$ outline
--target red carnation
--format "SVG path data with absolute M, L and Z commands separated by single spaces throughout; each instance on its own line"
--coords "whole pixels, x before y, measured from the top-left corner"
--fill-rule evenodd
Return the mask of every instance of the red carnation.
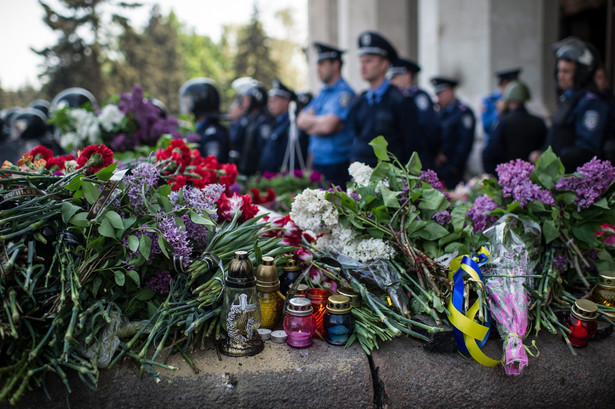
M 221 164 L 219 168 L 224 171 L 224 175 L 221 175 L 219 179 L 219 183 L 225 186 L 228 192 L 229 187 L 235 183 L 238 173 L 237 168 L 235 164 Z
M 185 143 L 182 139 L 174 139 L 167 148 L 163 150 L 161 149 L 156 153 L 156 157 L 160 160 L 165 160 L 171 158 L 179 167 L 182 172 L 191 162 L 192 157 L 190 149 Z
M 212 155 L 208 155 L 208 156 L 204 158 L 203 162 L 205 167 L 212 170 L 219 169 L 220 167 L 216 157 Z
M 87 167 L 89 172 L 95 173 L 108 166 L 113 163 L 113 152 L 103 144 L 99 146 L 94 144 L 88 146 L 82 151 L 80 153 L 77 159 L 77 169 L 84 167 Z
M 47 162 L 53 156 L 53 152 L 49 149 L 43 146 L 43 145 L 39 145 L 35 147 L 28 153 L 32 156 L 33 160 L 45 159 Z
M 75 160 L 74 156 L 72 154 L 68 155 L 62 155 L 58 157 L 51 157 L 47 162 L 46 168 L 52 170 L 57 170 L 61 171 L 65 170 L 65 163 L 66 161 Z
M 173 191 L 177 191 L 181 188 L 187 185 L 188 177 L 184 175 L 178 175 L 173 177 L 168 181 L 168 183 L 171 187 Z

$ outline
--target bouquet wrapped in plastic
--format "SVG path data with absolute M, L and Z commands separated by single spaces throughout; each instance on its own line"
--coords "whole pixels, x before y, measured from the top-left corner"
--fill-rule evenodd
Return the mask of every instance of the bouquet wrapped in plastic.
M 488 239 L 487 247 L 490 253 L 490 259 L 484 270 L 484 279 L 487 296 L 487 302 L 492 318 L 496 323 L 500 335 L 504 340 L 502 361 L 506 374 L 519 375 L 528 362 L 528 355 L 522 341 L 528 330 L 528 310 L 530 302 L 530 295 L 524 286 L 533 287 L 533 272 L 539 260 L 541 234 L 540 227 L 537 223 L 522 219 L 512 214 L 506 214 L 484 232 Z

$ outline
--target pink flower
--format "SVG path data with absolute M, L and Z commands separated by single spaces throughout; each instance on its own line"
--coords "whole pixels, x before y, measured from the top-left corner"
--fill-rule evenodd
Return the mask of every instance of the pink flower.
M 252 198 L 248 195 L 239 195 L 234 193 L 229 197 L 222 193 L 218 202 L 218 216 L 230 222 L 237 214 L 239 222 L 244 222 L 254 217 L 258 211 L 258 207 L 252 204 Z
M 312 266 L 309 271 L 309 275 L 310 281 L 314 284 L 319 284 L 322 280 L 322 274 L 318 268 L 314 266 Z
M 302 247 L 295 252 L 295 253 L 297 257 L 301 262 L 305 263 L 309 263 L 312 261 L 313 257 L 312 253 L 306 250 Z

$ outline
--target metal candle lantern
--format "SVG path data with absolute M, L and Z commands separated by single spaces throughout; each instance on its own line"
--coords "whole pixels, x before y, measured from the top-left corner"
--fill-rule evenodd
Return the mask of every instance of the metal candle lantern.
M 323 321 L 323 325 L 326 332 L 326 341 L 331 344 L 336 345 L 345 345 L 354 329 L 354 319 L 351 313 L 351 306 L 349 297 L 342 295 L 333 295 L 328 298 L 327 307 L 326 306 L 327 311 L 324 316 Z
M 221 345 L 221 352 L 226 355 L 233 356 L 250 356 L 260 353 L 264 348 L 264 344 L 257 331 L 261 322 L 261 313 L 253 272 L 253 266 L 246 251 L 237 251 L 234 258 L 230 263 L 225 281 L 224 300 L 221 313 L 221 324 L 227 334 Z
M 284 272 L 280 278 L 280 290 L 283 295 L 288 297 L 293 294 L 288 294 L 289 289 L 293 284 L 294 282 L 301 274 L 299 262 L 295 256 L 291 256 L 285 264 L 283 268 Z
M 274 263 L 274 257 L 262 257 L 262 264 L 257 267 L 256 272 L 256 287 L 259 299 L 261 314 L 261 328 L 273 329 L 277 325 L 281 318 L 284 302 L 280 295 L 278 295 L 280 284 L 278 277 L 278 271 Z

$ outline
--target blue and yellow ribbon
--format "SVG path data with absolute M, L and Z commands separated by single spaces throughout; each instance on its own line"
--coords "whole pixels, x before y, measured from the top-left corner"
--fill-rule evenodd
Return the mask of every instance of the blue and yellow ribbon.
M 501 361 L 492 359 L 483 353 L 481 349 L 487 341 L 491 325 L 489 314 L 487 314 L 485 325 L 473 321 L 480 307 L 480 300 L 475 301 L 466 314 L 462 314 L 464 295 L 464 275 L 468 275 L 483 287 L 483 279 L 479 266 L 487 262 L 490 254 L 483 246 L 478 254 L 473 257 L 467 256 L 460 256 L 451 261 L 450 267 L 449 278 L 454 284 L 452 294 L 448 305 L 449 319 L 454 328 L 454 335 L 460 352 L 468 354 L 479 363 L 485 366 L 497 366 Z

